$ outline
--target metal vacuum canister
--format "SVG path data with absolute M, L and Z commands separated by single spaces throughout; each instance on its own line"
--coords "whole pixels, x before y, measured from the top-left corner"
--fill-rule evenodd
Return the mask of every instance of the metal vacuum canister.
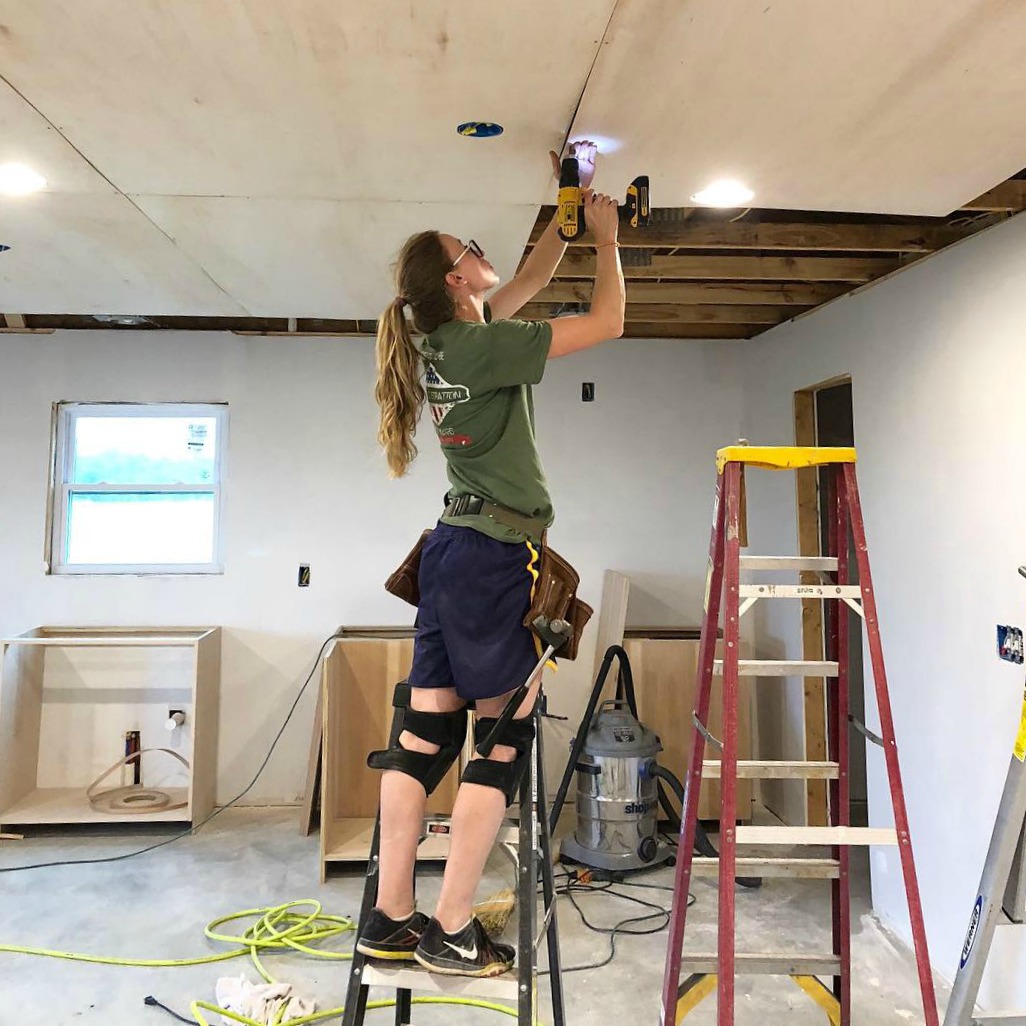
M 606 701 L 593 720 L 577 765 L 577 825 L 573 837 L 564 839 L 562 854 L 574 861 L 601 869 L 622 871 L 642 868 L 652 863 L 659 850 L 657 839 L 658 781 L 647 771 L 662 748 L 658 736 L 632 716 L 625 701 Z

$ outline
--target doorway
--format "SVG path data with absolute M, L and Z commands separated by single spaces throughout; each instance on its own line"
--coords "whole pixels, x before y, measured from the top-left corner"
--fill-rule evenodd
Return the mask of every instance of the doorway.
M 830 446 L 854 446 L 855 442 L 851 379 L 846 376 L 795 392 L 795 442 L 799 445 Z M 861 620 L 855 612 L 843 604 L 807 599 L 803 604 L 803 659 L 835 659 L 835 654 L 824 652 L 832 615 L 849 616 L 850 656 L 850 713 L 862 723 L 865 718 L 865 691 Z M 800 555 L 819 555 L 827 550 L 827 532 L 832 498 L 825 470 L 805 470 L 797 474 Z M 822 678 L 809 678 L 805 686 L 806 759 L 827 760 L 825 684 Z M 854 739 L 850 749 L 850 810 L 852 826 L 865 826 L 868 822 L 865 746 Z M 811 825 L 826 825 L 828 821 L 826 781 L 809 781 L 807 787 L 807 822 Z M 849 537 L 849 562 L 851 583 L 856 583 L 858 574 L 853 546 Z M 803 573 L 803 583 L 818 583 L 813 574 L 807 579 Z

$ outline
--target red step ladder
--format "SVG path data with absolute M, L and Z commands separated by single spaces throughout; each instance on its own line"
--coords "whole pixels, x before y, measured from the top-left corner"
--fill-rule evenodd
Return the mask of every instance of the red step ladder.
M 863 519 L 857 487 L 854 448 L 755 447 L 737 444 L 717 453 L 718 479 L 710 548 L 709 572 L 699 654 L 699 687 L 681 828 L 659 1026 L 675 1026 L 713 989 L 717 991 L 717 1026 L 733 1026 L 735 974 L 789 975 L 823 1008 L 834 1026 L 851 1026 L 849 847 L 853 845 L 898 844 L 911 922 L 926 1026 L 937 1026 L 938 1017 L 897 752 Z M 739 660 L 739 621 L 757 600 L 782 598 L 836 600 L 848 605 L 862 617 L 868 640 L 882 733 L 881 738 L 857 724 L 868 739 L 884 748 L 894 814 L 895 829 L 852 828 L 849 819 L 849 618 L 838 614 L 828 619 L 827 654 L 835 658 L 817 662 Z M 738 676 L 819 676 L 827 679 L 828 762 L 738 762 Z M 741 555 L 745 467 L 779 470 L 827 467 L 833 511 L 828 527 L 829 553 L 819 557 L 762 557 Z M 741 953 L 735 952 L 735 883 L 739 867 L 743 876 L 789 876 L 832 880 L 833 946 L 828 953 L 796 953 L 786 941 L 777 952 Z M 747 778 L 800 778 L 829 780 L 829 827 L 737 826 L 737 781 L 739 774 Z M 694 875 L 719 875 L 718 951 L 706 954 L 682 955 L 690 883 Z M 719 860 L 696 859 L 693 854 L 702 776 L 721 778 Z M 832 859 L 737 858 L 738 845 L 830 845 Z M 742 584 L 739 571 L 794 570 L 818 573 L 819 584 Z M 707 730 L 713 672 L 723 676 L 723 740 L 719 743 Z M 849 524 L 854 542 L 860 584 L 849 584 Z M 714 659 L 721 604 L 724 608 L 722 661 Z M 723 750 L 720 761 L 705 761 L 706 740 Z M 691 974 L 681 983 L 682 968 Z

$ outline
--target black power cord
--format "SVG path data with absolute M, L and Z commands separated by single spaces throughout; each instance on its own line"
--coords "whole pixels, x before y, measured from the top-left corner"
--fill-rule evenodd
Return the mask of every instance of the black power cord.
M 56 861 L 0 868 L 0 873 L 6 873 L 65 866 L 111 863 L 122 861 L 165 847 L 195 833 L 227 809 L 233 806 L 249 793 L 263 772 L 314 675 L 329 644 L 343 635 L 335 632 L 322 643 L 310 672 L 301 687 L 290 709 L 269 748 L 260 766 L 247 786 L 230 801 L 216 809 L 202 821 L 175 835 L 162 841 L 134 851 L 115 856 L 87 859 Z M 345 636 L 355 636 L 350 632 L 346 632 Z
M 555 889 L 555 895 L 567 897 L 585 927 L 593 932 L 609 936 L 610 944 L 609 956 L 599 962 L 561 968 L 563 973 L 569 973 L 603 968 L 611 963 L 616 955 L 616 941 L 618 936 L 635 936 L 656 934 L 666 929 L 673 910 L 616 889 L 618 887 L 629 887 L 673 892 L 674 888 L 667 885 L 625 881 L 620 882 L 592 880 L 589 872 L 568 872 L 564 869 L 567 878 L 566 883 Z M 619 921 L 611 927 L 600 927 L 589 921 L 584 911 L 578 903 L 577 894 L 605 894 L 654 910 L 645 915 L 629 917 Z M 631 928 L 658 919 L 658 924 L 643 929 Z M 688 894 L 688 908 L 696 902 L 695 896 Z M 542 970 L 538 975 L 548 975 L 550 970 Z

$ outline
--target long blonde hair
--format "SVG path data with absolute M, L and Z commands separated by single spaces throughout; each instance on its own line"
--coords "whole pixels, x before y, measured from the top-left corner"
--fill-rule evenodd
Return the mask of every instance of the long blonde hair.
M 426 396 L 422 381 L 422 363 L 403 309 L 409 303 L 413 316 L 413 328 L 420 334 L 429 334 L 455 315 L 455 303 L 445 287 L 445 277 L 451 267 L 451 258 L 446 254 L 438 231 L 431 230 L 412 235 L 402 247 L 395 266 L 397 297 L 379 317 L 376 343 L 377 377 L 374 395 L 380 410 L 378 440 L 384 449 L 391 478 L 404 476 L 418 451 L 413 439 Z

